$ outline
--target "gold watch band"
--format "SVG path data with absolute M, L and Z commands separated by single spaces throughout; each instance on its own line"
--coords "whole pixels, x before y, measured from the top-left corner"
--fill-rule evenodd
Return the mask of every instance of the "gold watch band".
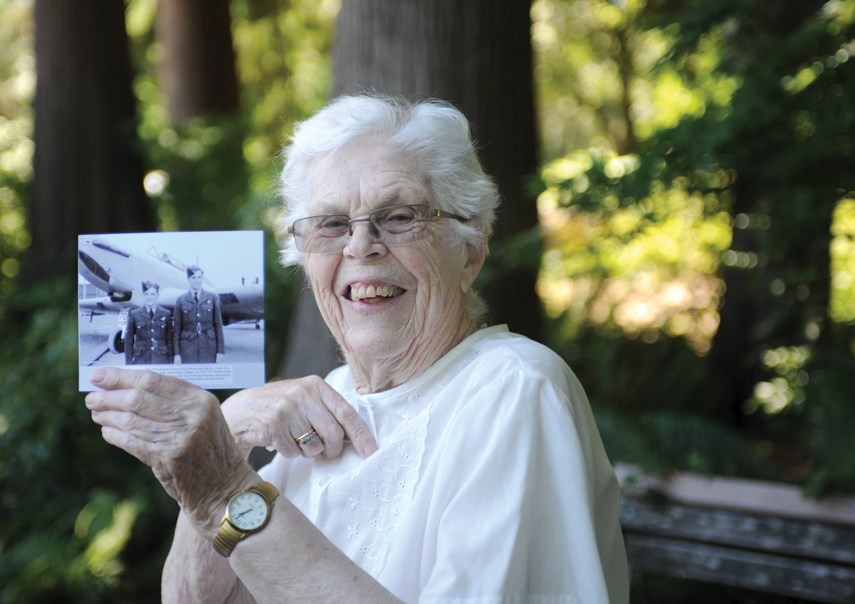
M 266 523 L 257 529 L 250 531 L 244 531 L 235 527 L 230 521 L 227 512 L 223 518 L 217 533 L 214 538 L 212 544 L 216 552 L 225 557 L 228 557 L 238 542 L 248 535 L 257 532 L 266 526 Z M 256 485 L 236 494 L 229 498 L 231 499 L 244 492 L 253 491 L 262 496 L 267 503 L 268 509 L 268 520 L 270 511 L 276 498 L 279 494 L 278 488 L 268 482 L 264 481 Z

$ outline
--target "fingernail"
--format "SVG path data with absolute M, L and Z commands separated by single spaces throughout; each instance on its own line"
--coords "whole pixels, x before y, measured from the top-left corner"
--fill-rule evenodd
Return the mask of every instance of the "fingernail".
M 369 442 L 364 445 L 363 444 L 362 453 L 363 458 L 366 458 L 374 454 L 378 450 L 377 445 L 373 442 Z

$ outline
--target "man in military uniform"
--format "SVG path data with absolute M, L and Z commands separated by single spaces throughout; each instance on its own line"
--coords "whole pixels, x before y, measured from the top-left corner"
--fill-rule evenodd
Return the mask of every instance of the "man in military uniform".
M 172 316 L 169 310 L 157 305 L 159 294 L 159 284 L 145 280 L 142 284 L 144 305 L 130 312 L 124 334 L 124 347 L 126 364 L 170 364 L 173 360 L 173 325 Z
M 190 290 L 176 300 L 174 316 L 174 360 L 175 364 L 190 363 L 216 363 L 222 359 L 224 351 L 223 325 L 219 297 L 201 288 L 205 273 L 197 266 L 189 266 L 186 270 Z

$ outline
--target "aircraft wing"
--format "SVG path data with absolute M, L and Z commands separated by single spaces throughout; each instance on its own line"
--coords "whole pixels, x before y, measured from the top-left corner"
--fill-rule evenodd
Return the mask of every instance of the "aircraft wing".
M 264 310 L 263 289 L 260 284 L 250 284 L 226 290 L 221 290 L 217 292 L 220 299 L 224 324 L 249 321 L 257 322 L 264 318 Z
M 108 295 L 103 297 L 96 297 L 79 299 L 78 304 L 79 308 L 94 314 L 118 313 L 126 309 L 134 309 L 136 305 L 129 302 L 116 302 Z
M 236 288 L 216 292 L 220 299 L 224 324 L 243 322 L 257 322 L 264 318 L 263 288 L 259 285 L 247 285 Z M 118 313 L 122 311 L 137 308 L 139 305 L 131 301 L 116 301 L 109 296 L 80 299 L 78 304 L 80 309 L 96 314 Z M 166 288 L 161 291 L 157 304 L 173 312 L 177 298 L 187 291 L 174 288 Z

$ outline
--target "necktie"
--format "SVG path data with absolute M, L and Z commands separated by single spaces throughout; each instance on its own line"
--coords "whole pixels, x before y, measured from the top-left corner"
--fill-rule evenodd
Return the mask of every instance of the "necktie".
M 150 319 L 153 319 L 153 310 L 151 309 L 149 309 L 149 315 Z
M 198 297 L 198 293 L 194 293 L 194 298 L 196 303 L 198 304 L 199 300 Z

